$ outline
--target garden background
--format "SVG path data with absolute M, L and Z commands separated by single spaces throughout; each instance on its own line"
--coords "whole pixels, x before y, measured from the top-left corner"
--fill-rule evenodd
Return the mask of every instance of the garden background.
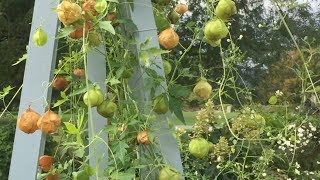
M 299 118 L 303 119 L 307 115 L 319 117 L 318 106 L 310 94 L 301 94 L 302 83 L 299 77 L 303 64 L 289 34 L 280 19 L 277 11 L 271 4 L 264 0 L 255 1 L 245 0 L 236 0 L 238 12 L 233 18 L 230 33 L 242 53 L 241 62 L 235 66 L 244 83 L 238 87 L 247 90 L 251 93 L 241 97 L 241 101 L 235 101 L 236 94 L 231 91 L 232 87 L 226 87 L 228 94 L 224 100 L 224 104 L 231 104 L 234 110 L 239 109 L 244 101 L 266 110 L 260 113 L 265 115 L 265 119 L 279 117 L 283 118 L 282 109 L 287 107 L 280 103 L 272 106 L 269 100 L 278 90 L 283 93 L 282 100 L 294 111 L 297 107 L 302 114 Z M 25 54 L 29 38 L 33 7 L 33 1 L 17 0 L 0 0 L 0 89 L 4 95 L 6 91 L 5 87 L 11 86 L 15 91 L 22 84 L 24 69 L 23 55 Z M 313 50 L 316 52 L 308 66 L 309 70 L 313 73 L 315 85 L 319 88 L 320 64 L 320 30 L 320 2 L 316 0 L 304 1 L 290 0 L 292 7 L 287 7 L 285 20 L 306 54 Z M 213 48 L 208 44 L 200 44 L 196 43 L 185 57 L 182 67 L 187 71 L 189 75 L 179 79 L 182 84 L 194 84 L 195 78 L 199 76 L 199 48 L 202 52 L 201 62 L 207 73 L 206 78 L 211 82 L 216 82 L 223 72 L 219 48 Z M 8 174 L 17 114 L 19 103 L 19 98 L 15 98 L 9 108 L 9 112 L 0 118 L 0 179 L 6 179 Z M 204 24 L 204 3 L 200 0 L 188 1 L 189 11 L 181 20 L 177 32 L 180 36 L 180 43 L 187 47 L 192 37 L 188 28 L 194 24 L 200 27 Z M 192 126 L 196 120 L 196 114 L 203 106 L 203 102 L 191 95 L 184 101 L 183 109 L 187 125 Z M 15 94 L 11 92 L 0 103 L 1 112 Z M 178 57 L 181 53 L 181 49 L 174 49 L 172 55 Z M 228 46 L 229 40 L 222 41 L 222 46 Z M 59 92 L 53 91 L 54 98 L 58 98 Z M 177 119 L 175 125 L 183 125 Z M 14 65 L 20 59 L 21 63 Z M 212 85 L 218 86 L 217 82 Z M 230 117 L 235 115 L 231 113 Z

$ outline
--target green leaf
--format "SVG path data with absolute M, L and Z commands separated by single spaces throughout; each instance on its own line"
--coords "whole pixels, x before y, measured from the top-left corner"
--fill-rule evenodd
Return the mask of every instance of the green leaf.
M 148 38 L 145 42 L 141 43 L 140 48 L 141 49 L 143 49 L 149 45 L 152 39 L 152 37 Z
M 107 79 L 106 82 L 108 85 L 110 83 L 111 86 L 122 83 L 117 79 L 114 77 L 110 78 L 112 79 Z
M 14 87 L 11 87 L 10 85 L 6 87 L 5 86 L 1 92 L 0 90 L 0 99 L 2 99 L 7 95 L 8 95 L 13 88 Z
M 121 18 L 123 19 L 119 19 L 117 22 L 125 25 L 126 28 L 129 33 L 132 33 L 138 30 L 138 28 L 134 22 L 133 23 L 132 19 L 127 19 Z
M 186 25 L 187 27 L 192 28 L 196 23 L 193 21 L 189 21 Z
M 156 56 L 162 54 L 171 52 L 168 50 L 164 50 L 159 48 L 153 47 L 145 50 L 147 52 L 149 56 Z
M 84 149 L 85 148 L 81 148 L 77 149 L 75 152 L 74 150 L 74 155 L 77 157 L 82 158 L 83 157 L 85 152 Z
M 71 32 L 75 31 L 75 28 L 71 26 L 66 27 L 62 28 L 61 28 L 57 34 L 56 39 L 58 39 L 68 36 Z
M 85 87 L 81 87 L 83 88 L 78 89 L 72 93 L 68 95 L 70 97 L 81 94 L 85 93 L 87 91 L 87 87 L 83 86 Z
M 62 97 L 60 98 L 66 99 L 67 97 L 65 92 L 61 91 L 60 96 Z
M 117 156 L 123 164 L 125 161 L 125 157 L 127 152 L 127 148 L 129 148 L 128 144 L 126 144 L 126 143 L 122 141 L 118 141 L 117 145 L 116 143 L 115 152 L 116 156 Z
M 274 95 L 270 97 L 268 101 L 269 104 L 274 105 L 276 104 L 278 100 L 277 96 Z
M 140 51 L 139 55 L 139 59 L 143 62 L 144 62 L 147 67 L 151 66 L 150 65 L 149 57 L 148 53 L 144 50 L 142 51 Z
M 17 65 L 23 61 L 27 59 L 27 52 L 25 55 L 24 53 L 22 57 L 18 59 L 18 61 L 11 65 L 13 66 Z
M 86 163 L 85 168 L 87 175 L 91 176 L 95 174 L 96 170 L 92 167 L 87 164 Z
M 143 63 L 144 61 L 145 66 L 149 67 L 150 65 L 149 57 L 151 56 L 155 56 L 166 53 L 167 53 L 171 52 L 167 50 L 164 50 L 154 47 L 151 48 L 143 50 L 141 50 L 139 54 L 139 58 Z M 141 43 L 141 48 L 145 46 L 150 42 L 147 40 L 152 40 L 150 39 L 146 40 L 142 45 Z
M 59 99 L 61 100 L 57 100 L 57 101 L 53 106 L 53 108 L 57 107 L 61 105 L 67 101 L 69 100 L 67 99 Z
M 168 89 L 170 95 L 175 97 L 176 98 L 188 97 L 191 92 L 191 90 L 187 87 L 177 84 L 172 85 L 174 86 L 169 87 L 169 91 Z
M 156 9 L 154 9 L 154 16 L 157 29 L 161 32 L 162 31 L 170 27 L 171 23 L 169 21 L 167 17 L 164 13 L 162 13 Z
M 135 174 L 133 173 L 116 172 L 115 172 L 111 174 L 109 178 L 111 179 L 122 180 L 134 179 L 135 178 Z
M 74 124 L 68 122 L 64 122 L 65 125 L 69 134 L 78 134 L 79 132 L 79 131 Z
M 111 21 L 101 21 L 100 20 L 99 25 L 100 28 L 105 30 L 109 32 L 114 35 L 115 35 L 115 30 L 111 23 Z
M 81 170 L 77 172 L 72 172 L 73 180 L 88 180 L 89 179 L 89 175 L 88 175 L 86 170 Z
M 170 96 L 169 101 L 169 107 L 170 111 L 174 113 L 177 118 L 184 124 L 186 124 L 183 114 L 182 109 L 182 100 L 176 98 L 172 96 Z

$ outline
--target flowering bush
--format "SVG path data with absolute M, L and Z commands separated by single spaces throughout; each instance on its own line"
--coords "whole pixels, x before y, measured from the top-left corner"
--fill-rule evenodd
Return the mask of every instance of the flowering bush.
M 306 118 L 300 114 L 293 108 L 287 110 L 287 112 L 280 109 L 275 112 L 271 112 L 259 106 L 255 106 L 256 112 L 247 108 L 240 111 L 236 117 L 227 120 L 231 122 L 232 128 L 225 124 L 221 127 L 205 124 L 199 124 L 199 118 L 195 123 L 193 129 L 185 129 L 181 128 L 177 129 L 176 134 L 179 140 L 187 179 L 199 179 L 203 178 L 208 179 L 220 178 L 235 179 L 268 179 L 271 177 L 275 179 L 294 179 L 298 178 L 317 179 L 320 177 L 320 155 L 317 148 L 320 144 L 320 135 L 317 131 L 320 125 L 316 117 L 310 116 Z M 199 159 L 190 154 L 188 144 L 195 135 L 200 135 L 208 139 L 212 145 L 210 149 L 210 153 L 204 158 Z M 212 104 L 209 100 L 206 105 L 198 114 L 203 114 L 205 109 L 212 109 Z M 219 120 L 220 115 L 211 115 L 215 112 L 212 110 L 204 114 L 215 117 Z M 212 127 L 210 131 L 198 131 L 202 128 Z
M 188 12 L 189 6 L 180 4 L 176 5 L 169 0 L 160 1 L 154 0 L 152 6 L 157 28 L 159 47 L 151 47 L 151 37 L 142 42 L 136 42 L 132 33 L 140 31 L 119 10 L 121 6 L 118 1 L 95 0 L 73 1 L 63 0 L 56 9 L 57 16 L 63 25 L 56 38 L 63 39 L 67 50 L 60 57 L 58 65 L 54 72 L 55 76 L 48 85 L 54 87 L 59 98 L 46 104 L 47 112 L 39 118 L 21 117 L 28 126 L 17 126 L 26 133 L 33 133 L 37 130 L 41 130 L 51 138 L 54 152 L 48 152 L 49 163 L 44 166 L 41 157 L 38 178 L 88 179 L 92 176 L 113 179 L 139 179 L 143 178 L 176 179 L 183 177 L 190 179 L 264 179 L 270 178 L 279 179 L 320 178 L 318 148 L 320 135 L 316 132 L 320 125 L 315 120 L 318 115 L 307 112 L 303 100 L 298 108 L 292 108 L 288 96 L 278 91 L 268 99 L 268 108 L 252 103 L 252 93 L 244 79 L 240 76 L 237 68 L 246 55 L 237 44 L 243 38 L 243 34 L 234 39 L 231 33 L 233 22 L 232 18 L 237 12 L 236 2 L 230 0 L 206 1 L 206 12 L 203 28 L 196 23 L 189 23 L 185 26 L 192 32 L 189 44 L 180 44 L 182 34 L 178 34 L 180 17 Z M 181 151 L 185 172 L 183 174 L 169 164 L 159 150 L 157 133 L 159 129 L 154 124 L 171 127 L 172 119 L 167 119 L 162 116 L 170 111 L 175 117 L 184 122 L 182 107 L 187 98 L 195 99 L 204 105 L 197 114 L 192 129 L 178 129 L 176 135 Z M 181 68 L 184 60 L 195 44 L 206 44 L 217 50 L 221 60 L 221 76 L 213 80 L 208 74 L 209 69 L 200 61 L 202 55 L 210 56 L 203 49 L 199 49 L 199 72 L 191 75 L 189 68 Z M 313 106 L 318 110 L 320 101 L 317 86 L 319 82 L 308 68 L 313 57 L 313 53 L 303 53 L 294 38 L 292 39 L 303 61 L 303 66 L 296 70 L 303 83 L 300 98 L 313 97 Z M 88 54 L 101 44 L 107 47 L 101 53 L 106 61 L 108 73 L 102 87 L 95 82 L 90 82 L 88 78 Z M 101 174 L 98 167 L 91 167 L 88 161 L 93 155 L 86 152 L 98 142 L 108 148 L 108 165 Z M 108 123 L 99 133 L 91 132 L 91 140 L 87 138 L 88 122 L 94 130 L 93 112 L 97 112 L 101 117 L 108 118 Z M 142 91 L 150 92 L 144 97 L 142 102 L 137 99 L 136 94 L 135 79 L 144 78 Z M 229 117 L 224 108 L 225 98 L 238 105 L 235 117 Z M 48 38 L 44 31 L 39 31 L 34 35 L 37 48 L 46 44 Z M 278 11 L 281 20 L 290 36 L 294 37 L 287 25 L 279 2 L 274 5 Z M 186 78 L 191 78 L 192 84 L 181 83 Z M 160 62 L 154 57 L 162 55 L 164 61 Z M 220 106 L 222 112 L 217 113 L 215 104 Z M 37 128 L 24 129 L 35 124 Z M 109 89 L 105 93 L 100 89 Z M 270 107 L 278 108 L 270 111 Z M 106 142 L 105 136 L 109 137 Z

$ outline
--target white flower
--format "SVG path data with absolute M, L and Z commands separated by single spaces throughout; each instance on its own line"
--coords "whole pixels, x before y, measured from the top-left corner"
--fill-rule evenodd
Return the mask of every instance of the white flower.
M 238 38 L 240 41 L 243 37 L 243 36 L 242 33 Z
M 283 96 L 283 92 L 279 90 L 278 89 L 275 93 L 275 95 L 279 97 L 282 96 Z
M 286 146 L 290 146 L 290 141 L 286 141 L 288 140 L 284 141 L 284 143 Z
M 297 131 L 300 133 L 304 132 L 304 128 L 303 130 L 300 126 Z
M 267 136 L 271 136 L 271 133 L 269 132 L 267 132 Z
M 297 161 L 295 164 L 297 168 L 300 168 L 300 165 Z
M 262 173 L 262 176 L 265 177 L 268 175 L 266 173 Z
M 213 127 L 211 126 L 209 126 L 208 131 L 211 132 L 213 131 Z
M 261 28 L 264 26 L 260 24 L 259 23 L 258 27 Z
M 288 128 L 289 130 L 295 127 L 295 125 L 294 124 L 290 124 L 289 126 L 288 124 Z
M 222 157 L 220 156 L 217 157 L 217 162 L 221 162 L 222 161 Z
M 295 174 L 300 175 L 300 171 L 297 169 L 295 169 Z
M 229 39 L 227 39 L 227 42 L 231 42 L 231 40 Z

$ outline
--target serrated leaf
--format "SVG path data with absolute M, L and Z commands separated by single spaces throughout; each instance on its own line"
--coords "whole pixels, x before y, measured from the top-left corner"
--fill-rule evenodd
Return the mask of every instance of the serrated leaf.
M 122 83 L 117 79 L 114 77 L 110 78 L 112 79 L 107 79 L 106 82 L 108 85 L 110 83 L 111 86 Z
M 186 124 L 185 121 L 182 110 L 182 100 L 176 98 L 172 96 L 170 96 L 169 101 L 169 107 L 170 111 L 174 113 L 177 118 L 184 124 Z
M 75 31 L 75 28 L 71 26 L 66 27 L 62 28 L 61 28 L 57 34 L 56 39 L 58 39 L 68 36 L 71 32 Z
M 79 131 L 74 124 L 68 122 L 64 122 L 65 125 L 69 134 L 78 134 L 79 132 Z
M 111 23 L 111 21 L 101 21 L 100 20 L 99 25 L 100 28 L 105 30 L 109 32 L 114 35 L 115 35 L 115 30 Z
M 140 51 L 139 55 L 139 59 L 143 62 L 144 62 L 145 66 L 149 67 L 150 65 L 149 56 L 147 52 L 145 51 Z
M 74 155 L 77 157 L 82 158 L 83 157 L 85 152 L 83 148 L 81 148 L 77 149 L 75 152 L 74 150 Z
M 8 86 L 3 88 L 3 92 L 7 93 L 11 92 L 9 91 L 13 89 L 14 88 L 10 86 L 10 85 Z
M 115 153 L 116 155 L 123 164 L 125 161 L 125 157 L 127 152 L 127 148 L 129 148 L 128 144 L 126 144 L 126 143 L 122 141 L 118 141 L 117 145 L 116 143 L 115 152 L 117 153 Z

